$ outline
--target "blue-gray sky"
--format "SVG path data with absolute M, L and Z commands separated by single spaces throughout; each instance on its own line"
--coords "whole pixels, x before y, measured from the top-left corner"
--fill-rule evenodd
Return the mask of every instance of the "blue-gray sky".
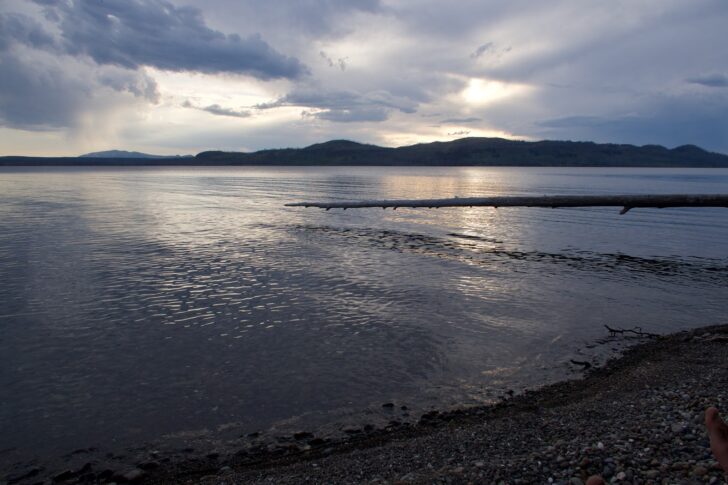
M 674 146 L 691 143 L 728 154 L 728 0 L 581 0 L 525 1 L 464 0 L 454 3 L 437 0 L 269 0 L 0 0 L 0 154 L 67 155 L 116 148 L 164 154 L 193 153 L 208 149 L 241 150 L 305 145 L 339 137 L 390 146 L 471 136 L 498 136 L 523 139 L 564 139 Z

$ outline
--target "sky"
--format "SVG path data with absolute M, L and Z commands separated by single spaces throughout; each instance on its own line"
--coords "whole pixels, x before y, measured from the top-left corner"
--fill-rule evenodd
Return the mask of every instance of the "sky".
M 689 143 L 728 154 L 728 0 L 497 0 L 411 0 L 0 0 L 0 155 L 71 155 L 116 148 L 159 154 L 193 154 L 206 150 L 252 151 L 265 148 L 302 147 L 334 138 L 388 146 L 451 140 L 468 136 L 493 136 L 527 140 L 552 139 L 676 146 Z

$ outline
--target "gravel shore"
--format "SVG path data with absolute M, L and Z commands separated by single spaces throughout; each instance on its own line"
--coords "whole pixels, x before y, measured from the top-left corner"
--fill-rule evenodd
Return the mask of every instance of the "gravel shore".
M 591 474 L 601 474 L 607 481 L 625 483 L 725 483 L 725 476 L 711 455 L 702 415 L 710 404 L 728 412 L 728 324 L 662 337 L 632 348 L 602 368 L 590 371 L 585 378 L 553 385 L 512 398 L 498 405 L 443 414 L 431 413 L 422 417 L 417 425 L 375 431 L 347 441 L 290 447 L 293 451 L 256 457 L 242 455 L 213 463 L 179 464 L 161 467 L 137 480 L 152 483 L 259 484 L 318 483 L 543 483 L 582 484 Z

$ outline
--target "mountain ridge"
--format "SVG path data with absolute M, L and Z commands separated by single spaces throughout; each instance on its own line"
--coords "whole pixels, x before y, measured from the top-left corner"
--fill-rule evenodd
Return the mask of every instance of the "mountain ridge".
M 677 166 L 728 167 L 728 155 L 707 151 L 694 145 L 684 145 L 671 149 L 658 145 L 603 144 L 587 141 L 557 141 L 553 140 L 533 141 L 511 140 L 500 138 L 467 137 L 451 141 L 438 141 L 391 148 L 359 143 L 348 140 L 332 140 L 302 148 L 267 149 L 254 152 L 237 152 L 207 151 L 197 154 L 195 158 L 201 161 L 226 163 L 232 165 L 251 165 L 255 164 L 290 165 L 435 166 Z
M 549 140 L 535 141 L 511 140 L 500 138 L 468 137 L 450 141 L 439 141 L 396 147 L 385 147 L 340 139 L 326 141 L 301 148 L 266 149 L 252 152 L 203 151 L 194 156 L 176 156 L 166 157 L 144 154 L 152 158 L 132 156 L 137 152 L 112 151 L 87 154 L 81 157 L 0 157 L 0 165 L 50 166 L 54 165 L 117 166 L 151 165 L 220 166 L 268 165 L 273 166 L 524 166 L 605 167 L 717 167 L 728 168 L 728 155 L 709 151 L 694 145 L 682 145 L 672 149 L 652 144 L 640 146 L 625 144 Z

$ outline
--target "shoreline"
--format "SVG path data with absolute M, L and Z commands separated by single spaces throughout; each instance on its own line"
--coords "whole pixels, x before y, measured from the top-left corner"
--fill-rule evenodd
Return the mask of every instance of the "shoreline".
M 599 368 L 588 370 L 584 377 L 548 385 L 494 405 L 423 415 L 415 426 L 393 426 L 344 441 L 318 443 L 255 456 L 243 452 L 226 460 L 192 460 L 164 465 L 138 478 L 148 483 L 300 483 L 306 480 L 315 483 L 477 483 L 492 482 L 517 483 L 546 482 L 579 484 L 592 474 L 601 474 L 608 480 L 659 484 L 665 478 L 671 483 L 723 483 L 724 474 L 712 457 L 703 423 L 703 412 L 711 404 L 728 413 L 728 324 L 674 333 L 631 347 Z
M 172 454 L 143 446 L 124 456 L 107 456 L 107 461 L 82 453 L 65 469 L 32 468 L 0 479 L 0 484 L 29 483 L 104 483 L 108 482 L 165 483 L 345 483 L 517 483 L 548 482 L 578 485 L 594 473 L 616 481 L 658 483 L 665 479 L 672 483 L 724 483 L 724 475 L 711 456 L 702 420 L 704 409 L 713 404 L 728 415 L 728 324 L 678 332 L 633 345 L 599 367 L 589 369 L 579 378 L 558 382 L 513 397 L 493 405 L 427 412 L 411 423 L 393 421 L 382 429 L 353 427 L 348 435 L 334 437 L 304 432 L 282 437 L 271 437 L 237 451 L 191 448 Z

